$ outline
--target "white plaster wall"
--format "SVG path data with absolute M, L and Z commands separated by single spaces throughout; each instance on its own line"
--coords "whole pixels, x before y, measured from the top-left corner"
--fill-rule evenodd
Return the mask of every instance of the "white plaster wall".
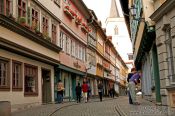
M 23 79 L 23 90 L 21 91 L 12 91 L 12 72 L 11 74 L 12 67 L 10 66 L 11 67 L 10 72 L 10 91 L 1 91 L 0 94 L 0 101 L 10 101 L 12 105 L 16 104 L 33 103 L 41 103 L 42 101 L 42 81 L 41 72 L 41 68 L 45 68 L 51 70 L 51 91 L 52 101 L 54 101 L 54 67 L 50 65 L 34 60 L 18 55 L 4 50 L 0 49 L 0 57 L 4 57 L 10 59 L 11 62 L 11 59 L 19 61 L 23 63 L 31 64 L 38 67 L 38 96 L 24 96 L 24 76 Z M 24 73 L 24 72 L 25 71 L 21 72 Z
M 62 4 L 62 0 L 60 0 L 60 6 L 59 8 L 54 2 L 54 0 L 37 0 L 44 6 L 52 13 L 58 18 L 60 19 L 62 17 L 62 13 L 61 9 L 62 5 L 61 4 Z
M 112 41 L 115 47 L 124 61 L 128 61 L 128 57 L 127 53 L 132 53 L 132 47 L 131 43 L 127 29 L 124 19 L 125 18 L 108 18 L 106 22 L 106 33 L 108 36 L 112 36 Z M 118 26 L 118 35 L 114 35 L 114 32 L 115 26 Z
M 18 34 L 7 29 L 3 27 L 0 27 L 0 33 L 1 31 L 0 37 L 5 38 L 5 39 L 15 43 L 22 46 L 30 49 L 34 51 L 38 52 L 54 59 L 59 60 L 59 55 L 58 53 L 43 46 L 42 46 L 35 42 L 30 40 L 30 39 L 24 37 Z

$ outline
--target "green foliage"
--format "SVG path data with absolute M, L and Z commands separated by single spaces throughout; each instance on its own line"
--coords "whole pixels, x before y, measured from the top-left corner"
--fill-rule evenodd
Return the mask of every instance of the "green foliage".
M 20 17 L 19 20 L 20 25 L 21 24 L 25 24 L 26 22 L 26 18 L 24 17 Z

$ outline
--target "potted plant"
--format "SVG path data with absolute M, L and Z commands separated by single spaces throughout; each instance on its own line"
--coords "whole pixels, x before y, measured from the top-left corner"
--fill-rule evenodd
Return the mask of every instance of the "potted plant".
M 26 18 L 24 17 L 20 17 L 19 20 L 19 24 L 23 25 L 23 27 L 26 23 Z

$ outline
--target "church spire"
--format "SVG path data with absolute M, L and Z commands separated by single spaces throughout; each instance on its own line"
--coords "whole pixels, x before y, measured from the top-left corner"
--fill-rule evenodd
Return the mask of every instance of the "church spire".
M 115 0 L 111 0 L 111 4 L 110 13 L 109 17 L 111 18 L 115 18 L 120 17 L 119 14 L 118 9 L 116 3 L 116 1 Z

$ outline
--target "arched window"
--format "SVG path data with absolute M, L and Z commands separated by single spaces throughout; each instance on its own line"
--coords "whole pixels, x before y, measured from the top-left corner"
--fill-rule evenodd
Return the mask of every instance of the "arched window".
M 117 35 L 118 35 L 118 26 L 116 25 L 114 29 L 114 34 Z

